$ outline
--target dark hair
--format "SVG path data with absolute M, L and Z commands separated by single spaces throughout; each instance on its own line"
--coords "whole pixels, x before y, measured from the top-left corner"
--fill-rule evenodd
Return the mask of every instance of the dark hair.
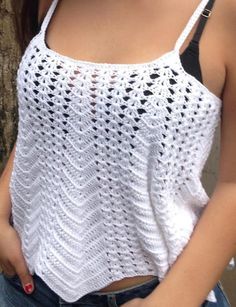
M 17 30 L 17 39 L 19 43 L 22 53 L 23 53 L 30 41 L 38 32 L 39 27 L 38 22 L 38 12 L 39 0 L 17 0 L 19 1 L 12 0 L 12 6 L 14 9 L 16 26 Z

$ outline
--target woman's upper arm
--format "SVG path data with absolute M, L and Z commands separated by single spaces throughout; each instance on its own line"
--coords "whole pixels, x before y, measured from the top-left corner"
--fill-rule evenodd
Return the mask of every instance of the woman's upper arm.
M 38 24 L 40 24 L 45 16 L 50 5 L 51 5 L 52 1 L 53 0 L 39 0 L 38 15 Z
M 225 18 L 224 23 L 225 39 L 223 43 L 225 52 L 224 53 L 225 64 L 226 70 L 226 78 L 223 92 L 222 97 L 223 101 L 222 110 L 221 133 L 221 141 L 220 158 L 218 180 L 220 182 L 231 182 L 236 183 L 236 56 L 236 0 L 225 0 Z

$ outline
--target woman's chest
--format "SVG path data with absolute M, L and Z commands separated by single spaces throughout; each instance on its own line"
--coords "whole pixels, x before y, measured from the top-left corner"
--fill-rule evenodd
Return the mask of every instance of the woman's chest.
M 100 4 L 89 4 L 83 6 L 80 2 L 74 3 L 73 1 L 67 2 L 61 1 L 58 6 L 48 27 L 45 40 L 51 49 L 56 51 L 71 58 L 98 63 L 141 63 L 151 61 L 161 56 L 173 48 L 175 41 L 189 17 L 193 8 L 184 8 L 181 13 L 178 7 L 170 11 L 169 4 L 164 4 L 144 6 L 139 3 L 132 8 L 128 1 L 126 4 L 122 3 L 116 6 Z M 225 77 L 225 69 L 218 44 L 220 43 L 216 38 L 216 34 L 211 24 L 206 27 L 206 32 L 203 36 L 200 43 L 200 62 L 204 85 L 217 96 L 220 96 L 222 91 Z M 190 40 L 196 28 L 195 26 L 189 36 L 183 44 L 180 52 L 182 53 L 187 47 Z

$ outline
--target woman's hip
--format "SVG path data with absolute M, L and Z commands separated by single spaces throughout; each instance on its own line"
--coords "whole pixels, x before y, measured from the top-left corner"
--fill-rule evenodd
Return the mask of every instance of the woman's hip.
M 99 290 L 88 293 L 73 303 L 65 301 L 49 288 L 39 276 L 35 274 L 33 276 L 35 287 L 33 294 L 27 295 L 23 290 L 19 279 L 17 275 L 13 277 L 8 277 L 1 273 L 0 274 L 0 306 L 3 307 L 74 307 L 118 307 L 135 298 L 144 298 L 151 294 L 160 283 L 157 277 L 146 281 L 134 286 L 126 287 L 122 290 L 101 292 Z M 222 285 L 219 280 L 213 289 L 217 299 L 216 303 L 204 301 L 201 307 L 231 307 L 227 296 L 223 289 Z

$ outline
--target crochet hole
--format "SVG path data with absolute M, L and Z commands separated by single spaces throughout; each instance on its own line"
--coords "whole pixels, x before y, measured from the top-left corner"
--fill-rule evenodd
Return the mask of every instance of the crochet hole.
M 146 103 L 148 101 L 145 99 L 141 99 L 140 101 L 142 105 Z
M 169 78 L 169 83 L 172 85 L 174 85 L 178 82 L 174 79 L 172 77 L 170 80 Z
M 142 93 L 146 96 L 154 95 L 152 94 L 154 93 L 148 90 L 146 90 Z
M 152 79 L 155 79 L 160 77 L 160 75 L 158 74 L 154 74 L 156 73 L 150 75 L 151 80 Z
M 169 113 L 173 112 L 171 111 L 173 110 L 169 107 L 166 107 Z

